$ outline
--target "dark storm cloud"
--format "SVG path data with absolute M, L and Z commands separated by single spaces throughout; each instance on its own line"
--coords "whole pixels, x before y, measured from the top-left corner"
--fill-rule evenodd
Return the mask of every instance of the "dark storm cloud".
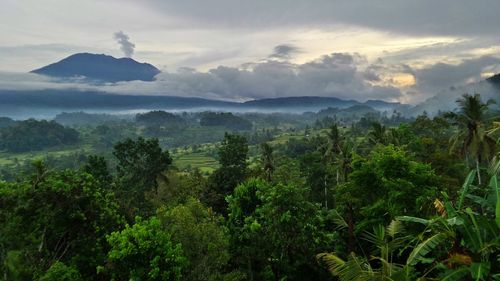
M 156 11 L 175 16 L 191 24 L 196 22 L 208 25 L 233 28 L 237 27 L 248 28 L 278 26 L 322 26 L 334 24 L 344 24 L 361 26 L 371 28 L 408 34 L 460 35 L 475 36 L 484 34 L 496 36 L 500 20 L 498 13 L 500 9 L 500 1 L 492 0 L 471 1 L 467 0 L 373 0 L 369 1 L 357 0 L 313 0 L 309 1 L 295 0 L 257 0 L 253 1 L 241 0 L 217 0 L 209 1 L 187 0 L 180 1 L 174 0 L 146 0 Z

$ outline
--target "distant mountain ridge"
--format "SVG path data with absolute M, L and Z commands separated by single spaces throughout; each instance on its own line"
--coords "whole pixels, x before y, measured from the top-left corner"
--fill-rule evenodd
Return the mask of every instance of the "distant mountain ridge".
M 52 116 L 64 111 L 108 111 L 149 110 L 198 111 L 202 110 L 242 112 L 247 111 L 284 112 L 302 113 L 308 111 L 318 111 L 328 108 L 334 108 L 343 109 L 355 106 L 369 107 L 380 110 L 366 104 L 352 100 L 344 100 L 333 97 L 289 97 L 255 100 L 241 103 L 190 97 L 168 96 L 122 95 L 93 91 L 82 91 L 75 89 L 67 89 L 65 90 L 42 90 L 24 91 L 0 90 L 0 116 L 27 116 L 36 112 L 50 111 Z M 389 107 L 396 111 L 409 105 L 377 101 L 377 106 L 383 106 L 383 112 Z
M 495 75 L 494 75 L 486 79 L 489 82 L 494 85 L 498 87 L 500 87 L 500 73 Z
M 130 58 L 117 58 L 107 55 L 101 54 L 79 53 L 70 56 L 58 62 L 30 71 L 34 73 L 54 77 L 65 78 L 82 77 L 100 82 L 113 82 L 138 80 L 147 81 L 153 81 L 155 76 L 161 71 L 149 63 L 140 63 Z
M 363 103 L 355 100 L 346 100 L 334 97 L 304 96 L 299 97 L 282 97 L 276 98 L 260 99 L 244 102 L 243 107 L 271 108 L 278 109 L 303 109 L 308 110 L 308 109 L 317 111 L 321 109 L 330 108 L 338 108 L 340 109 L 360 105 L 365 105 L 380 111 L 393 110 L 405 110 L 412 106 L 395 102 L 388 102 L 380 100 L 369 100 Z
M 473 94 L 477 93 L 480 94 L 483 101 L 491 99 L 497 102 L 489 107 L 500 109 L 500 74 L 496 74 L 484 80 L 463 85 L 451 86 L 447 89 L 442 90 L 426 100 L 418 104 L 409 111 L 408 114 L 415 116 L 425 111 L 432 116 L 441 112 L 457 110 L 456 100 L 460 98 L 464 94 Z
M 244 102 L 242 106 L 248 107 L 271 108 L 301 108 L 316 107 L 320 106 L 325 108 L 328 107 L 339 107 L 343 108 L 358 104 L 359 102 L 352 100 L 345 100 L 334 97 L 303 96 L 299 97 L 284 97 L 274 98 L 260 99 Z

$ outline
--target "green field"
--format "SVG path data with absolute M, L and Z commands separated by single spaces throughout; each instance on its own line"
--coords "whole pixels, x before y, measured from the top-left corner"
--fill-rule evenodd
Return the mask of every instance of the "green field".
M 173 159 L 173 163 L 178 169 L 182 171 L 192 169 L 198 169 L 204 173 L 209 173 L 216 169 L 219 165 L 216 159 L 210 156 L 206 155 L 206 152 L 190 152 L 192 153 L 187 153 L 176 155 L 174 155 Z

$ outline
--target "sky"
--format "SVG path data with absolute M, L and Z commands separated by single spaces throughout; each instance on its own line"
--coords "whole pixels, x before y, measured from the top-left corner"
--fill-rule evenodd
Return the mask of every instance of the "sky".
M 110 92 L 179 95 L 231 100 L 311 95 L 340 97 L 361 100 L 380 99 L 414 104 L 425 100 L 450 87 L 479 81 L 500 71 L 500 16 L 500 0 L 307 0 L 181 0 L 0 0 L 0 88 L 46 88 L 67 86 L 43 77 L 25 74 L 31 70 L 57 61 L 77 52 L 105 53 L 117 57 L 129 56 L 139 61 L 151 63 L 163 71 L 154 82 L 130 82 L 99 86 L 77 84 L 83 88 L 99 88 Z

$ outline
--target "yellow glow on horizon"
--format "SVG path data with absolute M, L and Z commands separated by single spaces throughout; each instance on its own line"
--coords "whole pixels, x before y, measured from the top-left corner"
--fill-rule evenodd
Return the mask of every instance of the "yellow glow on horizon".
M 400 87 L 409 87 L 415 85 L 416 81 L 414 76 L 410 74 L 406 73 L 397 73 L 399 74 L 395 74 L 391 79 L 393 86 Z
M 460 38 L 439 36 L 428 37 L 415 37 L 405 36 L 363 28 L 343 27 L 338 27 L 338 29 L 328 31 L 320 30 L 304 30 L 291 33 L 289 41 L 302 49 L 302 53 L 298 54 L 294 61 L 297 63 L 305 63 L 326 54 L 330 54 L 336 52 L 358 53 L 366 57 L 370 60 L 382 57 L 387 53 L 391 53 L 439 44 L 447 44 L 457 42 Z

